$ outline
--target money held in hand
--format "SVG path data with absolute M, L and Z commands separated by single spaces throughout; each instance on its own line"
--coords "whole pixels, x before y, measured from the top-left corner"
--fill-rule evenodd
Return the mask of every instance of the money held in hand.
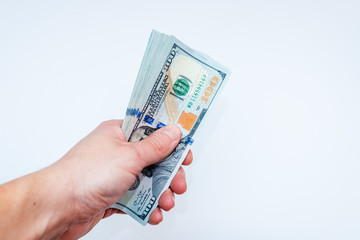
M 125 212 L 144 225 L 148 222 L 151 213 L 158 205 L 158 201 L 162 193 L 169 187 L 170 183 L 186 156 L 194 140 L 194 136 L 208 109 L 219 90 L 230 73 L 227 69 L 209 57 L 188 47 L 173 36 L 166 35 L 153 30 L 149 40 L 131 96 L 122 128 L 126 138 L 130 142 L 138 142 L 145 138 L 158 129 L 169 124 L 176 124 L 181 129 L 182 135 L 180 142 L 172 153 L 164 160 L 156 164 L 144 168 L 138 176 L 133 184 L 121 200 L 112 206 Z

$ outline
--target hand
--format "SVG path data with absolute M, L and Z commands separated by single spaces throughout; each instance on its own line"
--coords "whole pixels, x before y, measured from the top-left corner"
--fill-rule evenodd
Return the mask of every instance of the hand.
M 134 181 L 137 174 L 145 167 L 161 160 L 170 154 L 179 142 L 181 135 L 179 128 L 175 126 L 168 126 L 160 129 L 138 143 L 127 143 L 121 128 L 122 120 L 111 120 L 101 124 L 91 133 L 77 144 L 62 158 L 52 165 L 36 173 L 26 176 L 27 178 L 31 177 L 32 189 L 37 185 L 40 193 L 36 195 L 36 191 L 32 191 L 31 201 L 32 205 L 27 211 L 40 205 L 36 215 L 43 213 L 50 215 L 42 218 L 46 220 L 43 227 L 40 227 L 40 238 L 76 239 L 84 235 L 94 227 L 100 220 L 113 214 L 123 212 L 108 208 L 122 198 Z M 181 194 L 186 191 L 185 171 L 181 167 L 168 188 L 161 196 L 158 207 L 154 210 L 149 219 L 149 224 L 158 224 L 163 220 L 161 209 L 167 211 L 174 207 L 174 193 Z M 188 165 L 194 160 L 190 151 L 182 165 Z M 25 221 L 25 217 L 18 221 Z

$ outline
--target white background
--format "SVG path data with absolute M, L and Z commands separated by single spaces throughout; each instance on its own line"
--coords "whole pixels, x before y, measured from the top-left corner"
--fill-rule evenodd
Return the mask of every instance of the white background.
M 187 168 L 188 190 L 185 195 L 176 197 L 176 208 L 165 214 L 164 222 L 158 226 L 141 226 L 128 216 L 118 215 L 102 221 L 85 239 L 354 239 L 360 239 L 360 194 L 359 190 L 360 150 L 360 69 L 360 32 L 359 1 L 166 1 L 2 1 L 0 5 L 0 177 L 1 183 L 49 165 L 58 159 L 79 140 L 104 120 L 123 117 L 151 30 L 155 29 L 175 36 L 193 48 L 208 54 L 232 70 L 231 76 L 197 136 L 193 149 L 195 160 L 193 165 Z

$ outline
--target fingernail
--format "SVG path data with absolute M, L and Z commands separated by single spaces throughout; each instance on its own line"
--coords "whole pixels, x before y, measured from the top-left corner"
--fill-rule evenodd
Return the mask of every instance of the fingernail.
M 172 141 L 179 140 L 181 133 L 179 127 L 175 125 L 168 125 L 168 126 L 161 128 L 160 131 L 165 134 L 169 136 L 169 137 Z

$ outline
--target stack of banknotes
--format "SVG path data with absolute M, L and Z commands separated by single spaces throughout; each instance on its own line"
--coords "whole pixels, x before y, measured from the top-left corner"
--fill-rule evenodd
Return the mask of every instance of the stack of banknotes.
M 166 35 L 153 30 L 148 43 L 127 109 L 122 128 L 128 142 L 138 142 L 145 138 L 158 129 L 169 124 L 176 124 L 181 130 L 182 134 L 181 141 L 173 152 L 164 160 L 156 164 L 149 166 L 142 170 L 131 187 L 121 200 L 112 206 L 125 212 L 144 225 L 148 222 L 149 217 L 153 210 L 157 207 L 159 198 L 164 191 L 169 187 L 171 181 L 187 154 L 194 140 L 194 136 L 198 128 L 215 97 L 229 75 L 229 70 L 207 56 L 188 47 L 173 36 Z

